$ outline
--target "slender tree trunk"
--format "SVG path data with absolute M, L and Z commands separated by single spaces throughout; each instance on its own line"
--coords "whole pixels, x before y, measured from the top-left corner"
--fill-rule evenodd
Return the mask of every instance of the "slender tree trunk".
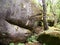
M 54 11 L 52 6 L 50 6 L 52 12 L 54 16 L 54 26 L 56 26 L 58 20 L 56 19 L 58 19 Z
M 44 29 L 47 30 L 48 28 L 48 24 L 46 18 L 46 5 L 45 0 L 42 0 L 43 8 L 43 19 Z
M 54 26 L 56 26 L 58 20 L 56 19 L 58 19 L 56 15 L 53 10 L 52 8 L 52 12 L 54 16 Z

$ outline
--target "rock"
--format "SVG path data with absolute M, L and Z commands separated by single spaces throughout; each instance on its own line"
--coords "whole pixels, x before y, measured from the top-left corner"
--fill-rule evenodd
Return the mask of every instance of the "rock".
M 24 45 L 43 45 L 38 42 L 30 42 L 32 43 L 27 43 Z
M 32 16 L 33 10 L 31 9 L 31 5 L 30 0 L 0 0 L 1 4 L 0 2 L 0 18 L 2 18 L 6 20 L 10 23 L 17 25 L 21 27 L 28 28 L 29 29 L 34 27 L 36 20 L 35 21 L 36 18 L 29 18 L 33 16 L 34 17 L 33 14 Z M 40 18 L 39 17 L 39 19 L 40 19 Z
M 31 31 L 30 31 L 27 29 L 22 28 L 18 26 L 11 24 L 6 21 L 2 19 L 0 19 L 0 43 L 2 41 L 3 42 L 7 40 L 7 41 L 14 42 L 20 42 L 18 41 L 22 42 L 25 42 L 27 38 L 31 35 Z
M 44 27 L 37 26 L 34 30 L 34 32 L 37 34 L 41 34 L 39 33 L 44 31 L 43 28 Z
M 49 30 L 48 30 L 41 32 L 37 40 L 40 42 L 45 43 L 47 45 L 60 45 L 60 29 L 58 28 L 53 27 L 49 27 Z
M 7 22 L 13 22 L 11 23 L 16 24 L 22 26 L 22 24 L 25 28 L 26 24 L 28 25 L 28 21 L 29 19 L 28 18 L 33 15 L 31 15 L 32 12 L 29 13 L 28 10 L 29 12 L 30 5 L 29 1 L 21 0 L 23 1 L 19 0 L 0 0 L 0 18 L 4 18 L 4 19 L 9 21 Z M 24 6 L 25 6 L 25 7 L 24 8 Z M 27 15 L 27 13 L 28 13 L 28 14 Z M 32 25 L 32 24 L 31 23 L 31 25 Z

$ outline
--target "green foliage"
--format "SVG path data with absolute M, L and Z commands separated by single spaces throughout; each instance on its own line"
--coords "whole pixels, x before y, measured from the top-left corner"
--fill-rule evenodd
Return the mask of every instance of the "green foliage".
M 14 43 L 10 43 L 9 45 L 14 45 Z
M 19 43 L 16 45 L 24 45 L 24 43 Z M 14 43 L 10 43 L 9 45 L 14 45 Z
M 58 23 L 55 27 L 60 29 L 60 23 Z
M 24 43 L 18 43 L 18 45 L 24 45 Z
M 46 45 L 46 43 L 43 43 L 43 45 Z
M 47 7 L 46 5 L 47 13 L 47 21 L 49 19 L 50 20 L 54 20 L 56 18 L 57 20 L 56 21 L 60 22 L 60 0 L 46 0 L 46 3 Z M 54 16 L 54 14 L 55 14 L 55 15 Z M 55 17 L 55 16 L 56 16 L 57 17 Z
M 34 35 L 30 37 L 30 39 L 29 37 L 27 41 L 30 42 L 36 42 L 37 40 L 36 41 L 37 37 L 38 36 Z

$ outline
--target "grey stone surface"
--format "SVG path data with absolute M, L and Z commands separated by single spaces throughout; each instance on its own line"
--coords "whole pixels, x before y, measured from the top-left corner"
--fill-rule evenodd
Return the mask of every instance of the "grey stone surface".
M 0 42 L 2 39 L 3 43 L 5 38 L 5 42 L 8 38 L 9 39 L 14 42 L 19 42 L 17 41 L 24 42 L 25 42 L 27 38 L 31 35 L 31 31 L 30 31 L 27 29 L 22 28 L 18 26 L 11 24 L 6 21 L 2 19 L 0 19 Z

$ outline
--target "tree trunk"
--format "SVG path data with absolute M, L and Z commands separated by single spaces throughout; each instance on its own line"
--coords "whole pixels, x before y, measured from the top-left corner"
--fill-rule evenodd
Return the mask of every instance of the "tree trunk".
M 54 26 L 56 26 L 58 20 L 56 19 L 58 19 L 55 12 L 54 11 L 52 6 L 50 6 L 52 12 L 54 16 Z
M 43 19 L 44 29 L 47 30 L 48 28 L 48 26 L 46 18 L 46 7 L 45 0 L 42 0 L 43 6 Z

